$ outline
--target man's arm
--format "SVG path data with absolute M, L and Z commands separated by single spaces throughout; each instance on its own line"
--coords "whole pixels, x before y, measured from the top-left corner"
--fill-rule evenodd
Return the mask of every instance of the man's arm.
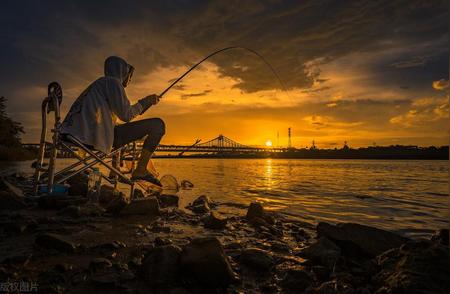
M 121 120 L 125 122 L 129 122 L 135 117 L 145 112 L 151 105 L 156 104 L 154 94 L 141 99 L 135 104 L 131 105 L 123 87 L 118 80 L 111 80 L 113 79 L 107 81 L 107 98 L 111 109 L 117 116 Z

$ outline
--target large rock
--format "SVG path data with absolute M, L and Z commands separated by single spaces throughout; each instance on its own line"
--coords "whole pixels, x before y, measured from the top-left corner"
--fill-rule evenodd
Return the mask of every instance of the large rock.
M 121 267 L 119 264 L 116 264 L 111 267 L 106 267 L 99 270 L 90 276 L 90 281 L 95 284 L 101 287 L 108 287 L 114 285 L 122 285 L 126 282 L 135 279 L 134 273 L 126 268 Z
M 89 269 L 93 272 L 96 272 L 102 270 L 106 268 L 112 267 L 112 265 L 111 261 L 105 258 L 98 257 L 92 259 L 89 265 Z
M 107 212 L 111 213 L 116 215 L 120 213 L 123 208 L 128 204 L 127 200 L 124 194 L 123 193 L 121 194 L 116 195 L 106 204 L 104 204 L 104 207 Z
M 234 281 L 235 277 L 228 259 L 219 240 L 214 237 L 206 237 L 194 239 L 184 247 L 181 259 L 181 269 L 184 276 L 193 282 L 212 287 L 225 287 Z
M 122 242 L 117 240 L 114 240 L 110 242 L 102 243 L 98 244 L 92 247 L 91 248 L 91 249 L 98 250 L 102 250 L 111 251 L 116 250 L 122 248 L 126 248 L 127 246 L 126 244 Z
M 312 275 L 308 272 L 302 269 L 293 268 L 287 270 L 284 275 L 280 283 L 280 284 L 283 289 L 283 293 L 298 293 L 302 292 L 312 285 L 313 285 L 314 281 Z
M 251 224 L 258 227 L 261 226 L 272 225 L 276 222 L 273 216 L 268 214 L 264 209 L 261 203 L 257 202 L 252 202 L 249 207 L 246 214 L 246 218 L 250 224 Z
M 46 233 L 44 234 L 38 235 L 35 240 L 35 244 L 42 248 L 51 249 L 53 249 L 62 252 L 70 253 L 74 253 L 76 248 L 74 244 L 67 240 L 62 236 L 56 234 Z
M 320 265 L 313 265 L 311 268 L 311 269 L 315 276 L 318 281 L 326 281 L 328 278 L 331 270 L 328 267 Z
M 408 239 L 394 233 L 372 227 L 354 223 L 344 223 L 333 225 L 324 222 L 320 222 L 317 227 L 317 233 L 319 237 L 327 237 L 338 245 L 342 250 L 345 255 L 356 257 L 367 257 L 372 258 L 390 249 L 399 247 L 408 240 Z
M 5 186 L 0 188 L 2 188 L 2 190 L 7 190 L 11 193 L 13 194 L 20 199 L 23 199 L 24 195 L 23 191 L 20 188 L 6 180 L 7 179 L 2 178 L 2 184 L 4 185 L 0 185 L 1 186 Z M 24 180 L 24 179 L 25 178 L 21 179 Z M 4 189 L 5 188 L 7 189 Z
M 210 229 L 218 230 L 222 230 L 226 228 L 227 223 L 227 219 L 214 212 L 210 212 L 210 214 L 206 217 L 205 217 L 203 221 L 204 223 L 204 227 Z
M 377 257 L 377 262 L 381 270 L 374 278 L 377 290 L 375 293 L 385 294 L 404 293 L 412 294 L 419 293 L 450 293 L 449 278 L 449 251 L 447 247 L 432 241 L 420 240 L 422 241 L 411 241 L 398 248 L 390 250 Z
M 243 264 L 260 271 L 266 271 L 270 270 L 273 266 L 274 265 L 274 261 L 272 257 L 269 252 L 266 251 L 258 248 L 248 248 L 241 251 L 240 262 Z
M 191 208 L 194 213 L 200 214 L 204 214 L 210 212 L 210 208 L 208 204 L 208 203 L 205 202 L 194 206 Z
M 105 210 L 103 207 L 96 203 L 88 203 L 85 205 L 81 206 L 81 215 L 86 216 L 100 216 L 104 214 Z
M 126 199 L 126 196 L 120 191 L 119 191 L 113 187 L 108 185 L 102 185 L 101 187 L 99 199 L 99 203 L 103 205 L 106 205 L 118 197 L 120 197 Z
M 440 229 L 432 235 L 431 240 L 435 241 L 443 245 L 448 246 L 449 244 L 449 230 L 447 229 Z
M 209 197 L 203 195 L 201 196 L 200 196 L 192 202 L 193 203 L 186 207 L 191 210 L 195 213 L 200 214 L 204 214 L 209 212 L 211 208 L 211 207 L 215 205 L 210 199 Z
M 4 216 L 5 217 L 0 217 L 0 227 L 4 233 L 8 234 L 12 234 L 14 235 L 22 233 L 29 229 L 35 229 L 38 225 L 37 221 L 35 219 L 31 218 L 23 218 L 20 216 L 15 216 L 14 214 L 10 214 L 8 217 Z
M 80 173 L 68 179 L 67 182 L 69 185 L 68 195 L 74 196 L 78 195 L 85 196 L 87 195 L 88 187 L 88 175 L 84 173 Z
M 101 187 L 101 191 L 99 199 L 99 203 L 104 207 L 107 212 L 114 214 L 118 214 L 128 203 L 126 195 L 123 193 L 114 189 L 114 187 L 107 185 L 102 185 Z
M 332 268 L 339 258 L 341 251 L 339 247 L 334 243 L 325 237 L 320 237 L 316 242 L 305 248 L 301 251 L 301 255 L 313 261 L 324 265 L 328 267 L 328 268 Z
M 143 198 L 145 199 L 140 199 L 134 200 L 132 201 L 128 204 L 120 211 L 120 215 L 142 215 L 159 216 L 160 214 L 159 204 L 156 198 Z
M 5 191 L 0 191 L 0 210 L 16 210 L 24 208 L 26 206 L 23 200 L 19 197 L 12 193 Z
M 203 195 L 200 196 L 193 201 L 192 206 L 201 205 L 199 204 L 205 203 L 209 205 L 207 206 L 212 206 L 213 204 L 212 200 L 207 196 Z
M 178 247 L 173 245 L 166 245 L 164 246 L 156 247 L 147 254 L 143 263 L 142 268 L 143 273 L 146 280 L 148 282 L 151 284 L 170 284 L 174 282 L 178 279 L 179 271 L 179 266 L 180 258 L 182 250 Z
M 66 216 L 74 218 L 77 218 L 81 216 L 82 215 L 80 206 L 75 205 L 71 205 L 61 209 L 58 213 L 58 214 L 62 216 Z
M 259 218 L 264 219 L 265 217 L 265 212 L 263 207 L 261 204 L 261 203 L 256 202 L 252 202 L 249 207 L 246 216 L 247 220 L 251 220 L 255 218 Z
M 179 196 L 175 195 L 163 194 L 162 195 L 158 195 L 157 197 L 160 207 L 164 208 L 169 207 L 178 207 L 179 201 Z
M 89 200 L 85 197 L 79 196 L 65 196 L 45 195 L 40 197 L 39 196 L 38 202 L 39 206 L 44 209 L 60 209 L 71 206 L 76 206 L 84 204 Z

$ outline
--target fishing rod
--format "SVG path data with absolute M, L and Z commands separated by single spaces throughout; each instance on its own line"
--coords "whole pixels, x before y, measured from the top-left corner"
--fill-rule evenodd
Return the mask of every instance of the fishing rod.
M 245 47 L 237 46 L 231 46 L 216 51 L 208 55 L 204 58 L 194 65 L 187 71 L 179 77 L 166 88 L 159 96 L 160 98 L 182 79 L 202 63 L 213 56 L 222 52 L 229 50 L 236 49 L 240 49 L 245 50 L 252 53 L 261 59 L 270 69 L 280 84 L 283 90 L 287 93 L 286 87 L 277 73 L 270 63 L 260 54 L 254 50 Z

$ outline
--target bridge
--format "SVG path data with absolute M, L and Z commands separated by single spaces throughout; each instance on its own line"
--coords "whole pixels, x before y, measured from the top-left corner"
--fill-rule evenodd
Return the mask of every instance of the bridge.
M 244 145 L 233 140 L 223 135 L 220 135 L 215 138 L 203 143 L 198 139 L 194 144 L 190 145 L 166 145 L 162 144 L 157 147 L 156 152 L 179 152 L 179 156 L 185 153 L 185 152 L 225 154 L 243 154 L 267 152 L 283 152 L 288 150 L 287 148 L 275 147 L 264 147 L 250 146 Z M 35 148 L 39 148 L 39 144 L 22 144 L 23 147 L 31 149 Z M 137 144 L 137 148 L 140 149 L 142 148 L 143 142 L 138 140 Z M 64 158 L 66 154 L 61 154 Z
M 280 152 L 286 149 L 284 148 L 260 147 L 250 146 L 244 145 L 233 140 L 223 135 L 219 135 L 219 136 L 206 142 L 202 143 L 198 139 L 195 144 L 189 145 L 159 145 L 156 151 L 175 152 L 191 152 L 214 153 L 246 153 L 269 152 Z M 138 146 L 142 145 L 141 142 Z

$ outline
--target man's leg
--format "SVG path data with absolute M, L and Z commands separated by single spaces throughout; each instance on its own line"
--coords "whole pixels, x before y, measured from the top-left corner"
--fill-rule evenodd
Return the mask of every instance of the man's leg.
M 160 118 L 151 118 L 119 125 L 115 127 L 114 142 L 114 149 L 147 136 L 144 142 L 143 147 L 137 167 L 133 173 L 133 177 L 142 177 L 148 174 L 147 167 L 149 161 L 153 153 L 156 149 L 161 139 L 165 133 L 165 124 Z

